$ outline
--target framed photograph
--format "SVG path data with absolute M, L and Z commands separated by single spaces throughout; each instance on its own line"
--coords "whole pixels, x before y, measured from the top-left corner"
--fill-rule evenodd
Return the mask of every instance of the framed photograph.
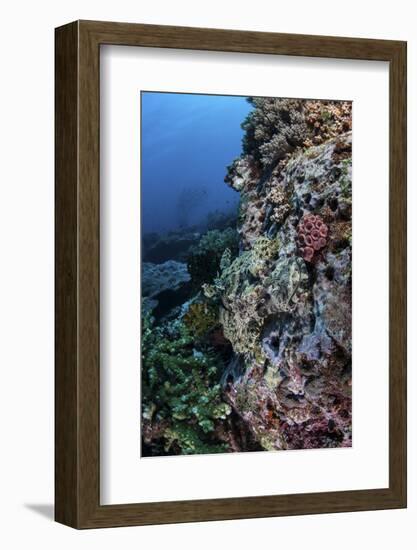
M 406 42 L 84 21 L 76 21 L 56 30 L 56 520 L 77 529 L 398 508 L 406 507 Z

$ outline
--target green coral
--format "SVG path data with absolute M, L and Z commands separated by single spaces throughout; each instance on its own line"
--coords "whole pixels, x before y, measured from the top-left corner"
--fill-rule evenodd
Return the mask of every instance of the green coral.
M 220 262 L 220 270 L 222 271 L 228 268 L 231 264 L 232 260 L 232 256 L 231 252 L 229 248 L 226 248 L 222 255 Z
M 251 261 L 249 270 L 252 275 L 256 276 L 264 270 L 266 263 L 275 258 L 278 252 L 280 244 L 278 238 L 270 239 L 266 237 L 259 237 L 255 242 L 251 251 Z
M 231 412 L 230 406 L 222 401 L 219 380 L 222 363 L 214 353 L 207 350 L 201 351 L 195 350 L 193 338 L 186 326 L 178 320 L 164 327 L 155 327 L 149 314 L 144 312 L 142 323 L 142 416 L 152 424 L 167 426 L 163 431 L 165 453 L 176 454 L 206 453 L 209 446 L 211 452 L 224 452 L 228 448 L 215 438 L 214 431 L 217 423 L 225 419 Z M 159 438 L 161 432 L 156 430 Z
M 216 229 L 209 231 L 203 235 L 198 244 L 192 248 L 187 261 L 187 265 L 188 271 L 191 276 L 192 284 L 195 290 L 200 290 L 201 286 L 206 283 L 211 283 L 218 273 L 220 269 L 220 263 L 224 250 L 229 249 L 232 256 L 236 256 L 238 249 L 238 242 L 236 229 L 228 228 L 222 231 Z
M 227 448 L 223 445 L 206 443 L 197 435 L 195 429 L 183 423 L 178 422 L 174 422 L 170 428 L 165 431 L 165 443 L 164 448 L 165 452 L 169 452 L 170 448 L 179 444 L 181 448 L 182 454 L 211 454 L 225 452 Z
M 324 108 L 323 108 L 320 113 L 322 121 L 325 123 L 330 122 L 332 119 L 333 121 L 333 113 L 328 110 Z
M 267 386 L 271 391 L 275 390 L 280 383 L 281 383 L 284 378 L 279 369 L 273 365 L 269 365 L 265 373 L 264 379 Z
M 273 269 L 268 276 L 264 278 L 263 283 L 268 292 L 269 298 L 269 307 L 274 309 L 275 312 L 289 312 L 294 310 L 302 294 L 308 280 L 308 277 L 305 265 L 298 257 L 293 258 L 282 258 L 276 262 Z

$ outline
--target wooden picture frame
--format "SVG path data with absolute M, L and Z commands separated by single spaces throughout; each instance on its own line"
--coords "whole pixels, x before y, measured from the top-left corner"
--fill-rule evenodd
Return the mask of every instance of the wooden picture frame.
M 55 521 L 77 528 L 93 528 L 278 516 L 401 508 L 406 506 L 406 42 L 330 37 L 85 21 L 77 21 L 56 29 L 56 321 L 55 482 Z M 99 64 L 100 46 L 106 44 L 298 56 L 382 61 L 389 62 L 390 99 L 389 224 L 389 488 L 318 493 L 116 505 L 100 505 L 99 489 L 100 485 L 99 450 L 100 441 L 99 268 Z

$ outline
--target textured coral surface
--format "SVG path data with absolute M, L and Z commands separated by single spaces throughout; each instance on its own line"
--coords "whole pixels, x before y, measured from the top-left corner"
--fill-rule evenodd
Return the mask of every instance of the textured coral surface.
M 328 228 L 319 215 L 307 214 L 300 220 L 298 227 L 298 244 L 300 252 L 306 262 L 311 262 L 316 254 L 327 245 Z
M 173 289 L 186 288 L 188 294 L 164 309 L 156 323 L 151 314 L 154 305 L 148 306 L 142 339 L 142 378 L 145 391 L 142 401 L 142 435 L 146 455 L 347 447 L 352 445 L 351 299 L 352 287 L 352 157 L 351 106 L 349 102 L 311 101 L 267 98 L 252 98 L 253 109 L 243 124 L 245 132 L 241 157 L 229 166 L 225 180 L 240 196 L 236 227 L 208 232 L 189 246 L 186 263 L 172 262 L 174 283 L 164 280 L 164 264 L 145 267 L 150 276 L 145 298 L 160 301 L 160 294 L 169 286 Z

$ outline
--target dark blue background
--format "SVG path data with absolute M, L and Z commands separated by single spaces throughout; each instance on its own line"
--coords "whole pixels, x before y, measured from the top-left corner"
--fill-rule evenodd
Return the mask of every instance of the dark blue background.
M 203 221 L 209 212 L 214 210 L 227 211 L 237 206 L 239 195 L 224 183 L 226 168 L 241 152 L 241 141 L 243 134 L 241 125 L 251 108 L 245 97 L 184 94 L 151 92 L 141 92 L 141 157 L 142 229 L 144 233 L 153 231 L 162 232 L 178 228 L 182 225 L 191 225 Z

